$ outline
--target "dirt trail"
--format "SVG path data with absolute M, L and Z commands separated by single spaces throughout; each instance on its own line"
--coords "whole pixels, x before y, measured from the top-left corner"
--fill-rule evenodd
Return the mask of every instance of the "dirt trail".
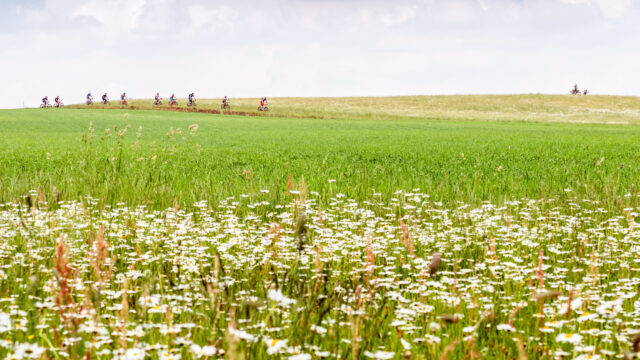
M 150 107 L 133 105 L 129 105 L 122 107 L 118 105 L 94 105 L 90 107 L 83 106 L 71 106 L 72 108 L 83 109 L 91 108 L 94 109 L 118 109 L 141 110 L 156 110 L 165 111 L 186 112 L 203 113 L 221 115 L 253 116 L 279 117 L 298 118 L 320 119 L 325 117 L 312 115 L 305 115 L 283 114 L 264 112 L 250 112 L 226 110 L 221 110 L 209 108 L 185 107 L 158 106 Z

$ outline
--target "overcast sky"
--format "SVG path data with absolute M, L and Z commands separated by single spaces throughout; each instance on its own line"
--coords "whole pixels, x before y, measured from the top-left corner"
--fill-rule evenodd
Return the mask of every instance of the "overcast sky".
M 36 106 L 42 97 L 60 95 L 66 103 L 82 102 L 88 90 L 97 98 L 105 91 L 114 99 L 124 90 L 132 98 L 151 98 L 158 90 L 165 98 L 173 91 L 181 98 L 193 90 L 197 97 L 322 96 L 495 93 L 566 93 L 574 82 L 599 94 L 640 95 L 640 1 L 636 0 L 291 0 L 232 1 L 175 0 L 0 0 L 0 107 Z

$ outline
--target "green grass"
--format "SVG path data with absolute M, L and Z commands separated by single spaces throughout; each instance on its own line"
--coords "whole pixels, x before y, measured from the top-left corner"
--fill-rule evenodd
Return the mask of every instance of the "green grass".
M 358 200 L 368 199 L 376 192 L 388 200 L 396 190 L 419 188 L 436 200 L 451 204 L 459 201 L 472 204 L 488 201 L 499 203 L 510 199 L 561 197 L 567 188 L 579 195 L 600 200 L 609 207 L 619 207 L 620 196 L 637 191 L 640 128 L 633 126 L 499 122 L 448 121 L 408 119 L 391 121 L 224 116 L 160 111 L 34 109 L 0 111 L 0 158 L 0 201 L 9 201 L 34 189 L 42 188 L 49 197 L 57 187 L 63 199 L 76 199 L 86 194 L 104 199 L 108 203 L 147 204 L 160 208 L 172 205 L 175 197 L 181 203 L 190 204 L 203 199 L 217 201 L 229 196 L 251 195 L 251 181 L 248 172 L 253 171 L 253 194 L 263 189 L 270 191 L 266 199 L 277 203 L 286 191 L 288 179 L 296 186 L 303 178 L 309 189 L 326 196 L 339 192 Z M 197 136 L 188 135 L 191 124 L 198 124 Z M 123 137 L 116 135 L 128 125 L 132 126 Z M 89 123 L 95 128 L 95 137 L 89 138 Z M 184 133 L 168 136 L 170 129 Z M 135 135 L 141 126 L 141 136 Z
M 314 360 L 326 355 L 341 359 L 526 359 L 631 357 L 640 317 L 639 234 L 640 127 L 635 125 L 638 108 L 634 98 L 547 96 L 520 96 L 305 99 L 273 99 L 268 116 L 243 116 L 133 109 L 33 109 L 0 111 L 0 358 L 141 359 L 200 359 L 198 346 L 211 345 L 209 358 Z M 247 99 L 233 110 L 251 110 Z

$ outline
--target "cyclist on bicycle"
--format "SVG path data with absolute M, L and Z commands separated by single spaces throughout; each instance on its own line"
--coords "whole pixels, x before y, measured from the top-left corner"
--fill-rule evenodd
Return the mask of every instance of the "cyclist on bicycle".
M 161 103 L 161 99 L 162 99 L 159 94 L 158 92 L 155 96 L 155 100 L 154 105 L 160 105 Z
M 169 101 L 170 99 L 169 105 L 172 106 L 176 104 L 177 103 L 176 99 L 175 94 L 173 94 L 171 95 Z
M 108 98 L 107 93 L 104 93 L 102 96 L 102 102 L 103 104 L 107 104 L 109 102 Z
M 87 105 L 89 105 L 93 104 L 93 98 L 91 93 L 89 92 L 86 96 L 86 101 Z
M 195 96 L 193 92 L 188 95 L 189 105 L 192 106 L 194 105 L 195 100 Z

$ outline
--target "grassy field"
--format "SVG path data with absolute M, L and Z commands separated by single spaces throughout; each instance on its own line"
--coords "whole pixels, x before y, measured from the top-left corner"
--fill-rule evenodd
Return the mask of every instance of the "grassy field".
M 180 203 L 189 205 L 200 200 L 218 201 L 228 196 L 254 195 L 278 204 L 283 197 L 289 180 L 295 186 L 304 178 L 308 188 L 327 197 L 339 192 L 358 200 L 368 199 L 378 192 L 383 200 L 389 200 L 395 191 L 419 189 L 438 201 L 454 204 L 458 201 L 475 205 L 487 200 L 495 203 L 522 198 L 546 198 L 565 195 L 568 188 L 580 196 L 599 199 L 608 207 L 618 207 L 623 195 L 637 192 L 640 127 L 630 126 L 507 122 L 450 121 L 411 119 L 384 121 L 373 119 L 313 119 L 225 116 L 160 111 L 33 109 L 0 112 L 3 130 L 0 134 L 0 201 L 14 200 L 30 190 L 42 188 L 48 196 L 53 196 L 55 186 L 62 199 L 76 199 L 87 194 L 103 199 L 109 203 L 146 204 L 161 208 L 172 205 L 176 196 Z M 192 135 L 189 127 L 195 124 L 198 128 Z
M 395 119 L 456 120 L 544 122 L 636 124 L 640 124 L 640 97 L 607 96 L 533 95 L 467 95 L 465 96 L 423 96 L 332 98 L 271 98 L 269 102 L 271 110 L 268 116 L 283 117 L 312 117 L 334 119 Z M 257 113 L 258 99 L 231 99 L 232 111 Z M 199 109 L 220 109 L 221 99 L 204 99 L 197 102 Z M 152 109 L 153 99 L 130 100 L 132 106 Z M 178 107 L 186 107 L 187 99 L 179 99 Z
M 640 355 L 640 304 L 639 137 L 635 98 L 546 96 L 526 96 L 371 99 L 273 99 L 269 116 L 245 116 L 150 110 L 114 109 L 31 109 L 0 110 L 0 358 L 81 359 L 324 359 L 598 359 Z M 234 110 L 251 112 L 250 100 L 240 100 Z

